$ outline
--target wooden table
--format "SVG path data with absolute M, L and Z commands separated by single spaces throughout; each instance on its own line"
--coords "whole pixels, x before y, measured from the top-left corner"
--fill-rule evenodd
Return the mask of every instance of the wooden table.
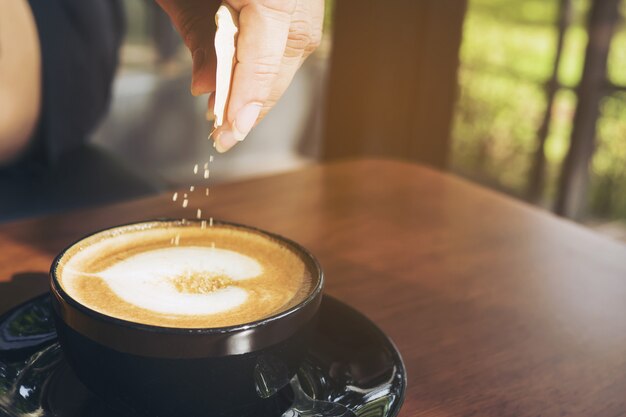
M 313 167 L 287 174 L 216 186 L 203 212 L 214 217 L 249 224 L 277 232 L 302 243 L 318 256 L 327 274 L 327 292 L 364 312 L 394 339 L 405 359 L 409 377 L 407 397 L 401 415 L 442 417 L 457 416 L 626 416 L 626 247 L 552 215 L 457 178 L 417 166 L 397 162 L 368 160 Z M 46 272 L 54 255 L 67 244 L 90 231 L 124 222 L 166 216 L 194 216 L 171 202 L 171 194 L 122 204 L 0 225 L 0 311 L 47 289 Z

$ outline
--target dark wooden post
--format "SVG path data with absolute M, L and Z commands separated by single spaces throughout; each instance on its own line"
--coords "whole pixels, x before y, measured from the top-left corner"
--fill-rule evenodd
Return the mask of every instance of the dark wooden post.
M 531 169 L 527 191 L 527 199 L 532 202 L 540 201 L 543 190 L 545 174 L 545 153 L 544 148 L 549 133 L 553 112 L 553 107 L 556 94 L 559 88 L 558 73 L 563 49 L 565 34 L 570 23 L 571 17 L 571 0 L 560 0 L 560 4 L 559 15 L 557 25 L 557 33 L 556 46 L 552 74 L 546 85 L 546 110 L 541 124 L 537 132 L 537 148 L 534 155 Z
M 607 60 L 611 42 L 616 24 L 619 18 L 619 6 L 620 0 L 593 0 L 591 4 L 588 26 L 589 39 L 586 51 L 583 73 L 578 89 L 578 102 L 573 125 L 570 147 L 564 162 L 559 185 L 559 193 L 555 209 L 558 214 L 573 218 L 580 218 L 583 214 L 585 209 L 589 176 L 589 168 L 595 145 L 596 124 L 599 114 L 599 105 L 605 91 L 607 68 Z
M 333 45 L 327 99 L 323 156 L 327 159 L 365 155 L 386 156 L 424 162 L 440 168 L 445 167 L 450 141 L 450 131 L 457 89 L 457 74 L 463 22 L 467 0 L 336 0 Z

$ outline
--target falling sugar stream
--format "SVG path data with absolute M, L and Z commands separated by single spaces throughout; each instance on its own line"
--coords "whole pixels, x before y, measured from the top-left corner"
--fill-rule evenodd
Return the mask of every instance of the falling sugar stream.
M 192 202 L 192 197 L 197 196 L 196 191 L 196 185 L 190 185 L 188 193 L 182 193 L 182 200 L 180 204 L 183 209 L 191 208 L 195 208 L 196 212 L 196 219 L 200 221 L 200 229 L 206 229 L 208 223 L 208 227 L 213 227 L 213 217 L 209 217 L 208 221 L 202 218 L 202 208 L 197 206 L 202 205 L 194 198 Z M 214 160 L 214 156 L 210 154 L 209 160 L 202 165 L 202 176 L 204 180 L 208 180 L 210 177 L 210 165 Z M 180 243 L 180 234 L 178 234 L 170 240 L 170 244 L 178 246 Z M 195 163 L 193 169 L 193 174 L 197 176 L 200 172 L 200 163 Z M 173 192 L 172 201 L 176 203 L 179 199 L 179 192 Z M 204 188 L 204 197 L 207 198 L 210 194 L 210 188 L 206 185 Z M 211 242 L 211 247 L 215 248 L 215 243 Z M 182 221 L 184 225 L 185 219 L 183 218 Z M 199 204 L 191 204 L 190 208 L 190 202 Z

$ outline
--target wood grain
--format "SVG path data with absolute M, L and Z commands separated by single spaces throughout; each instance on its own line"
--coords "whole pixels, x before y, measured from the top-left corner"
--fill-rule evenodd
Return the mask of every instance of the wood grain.
M 409 387 L 401 416 L 498 416 L 626 416 L 626 247 L 574 224 L 459 179 L 418 166 L 392 161 L 369 160 L 335 163 L 286 174 L 214 187 L 204 214 L 265 228 L 300 242 L 318 256 L 327 274 L 327 292 L 364 312 L 394 339 L 403 355 L 408 369 Z M 118 205 L 2 225 L 0 236 L 0 311 L 45 289 L 45 273 L 55 253 L 80 236 L 97 229 L 134 220 L 183 215 L 168 195 Z

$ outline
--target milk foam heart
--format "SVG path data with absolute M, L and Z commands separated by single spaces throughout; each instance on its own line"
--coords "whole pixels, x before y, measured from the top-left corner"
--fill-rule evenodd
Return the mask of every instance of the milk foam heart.
M 174 225 L 155 222 L 134 226 L 124 226 L 90 236 L 64 253 L 57 267 L 57 274 L 61 286 L 71 298 L 91 309 L 112 317 L 144 324 L 168 327 L 193 328 L 220 327 L 247 323 L 279 313 L 302 301 L 312 289 L 312 278 L 301 257 L 293 250 L 262 233 L 252 230 L 222 225 L 204 229 L 187 225 Z
M 187 315 L 212 314 L 236 307 L 245 302 L 248 296 L 247 291 L 237 286 L 237 281 L 253 278 L 262 273 L 262 267 L 257 261 L 239 253 L 222 249 L 202 247 L 171 247 L 153 250 L 132 256 L 101 271 L 97 275 L 105 281 L 116 295 L 130 304 L 159 313 Z M 233 281 L 226 285 L 217 285 L 218 289 L 212 290 L 211 282 L 217 279 Z

